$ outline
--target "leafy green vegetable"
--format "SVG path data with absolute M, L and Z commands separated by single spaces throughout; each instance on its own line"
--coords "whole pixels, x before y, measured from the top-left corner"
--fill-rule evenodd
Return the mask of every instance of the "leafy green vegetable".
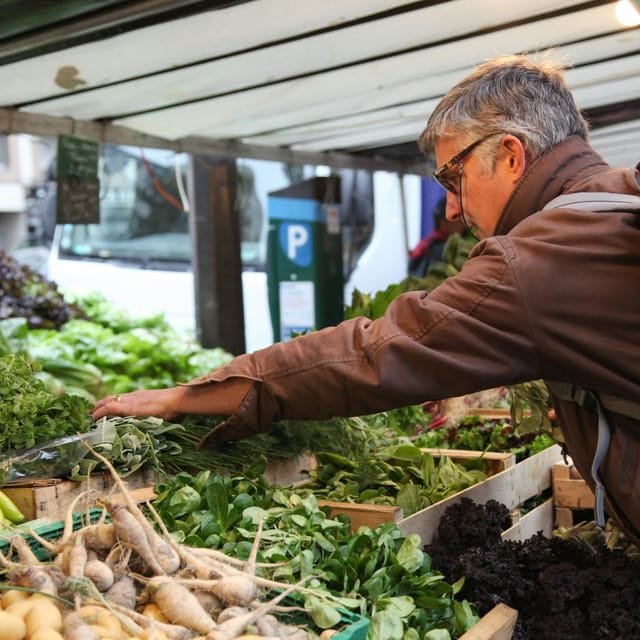
M 423 550 L 420 538 L 414 534 L 406 536 L 395 523 L 386 523 L 373 530 L 363 526 L 352 535 L 348 519 L 344 516 L 328 517 L 326 508 L 320 509 L 315 495 L 300 495 L 297 491 L 270 485 L 260 473 L 263 464 L 258 463 L 247 475 L 221 476 L 205 471 L 195 476 L 182 472 L 157 485 L 154 506 L 175 537 L 195 546 L 212 546 L 241 559 L 247 559 L 261 520 L 263 525 L 257 560 L 261 563 L 274 563 L 261 569 L 265 576 L 294 583 L 307 576 L 315 576 L 310 582 L 316 590 L 326 589 L 344 608 L 357 609 L 372 620 L 368 638 L 423 639 L 432 631 L 439 637 L 457 638 L 479 620 L 475 610 L 468 602 L 455 600 L 463 581 L 450 585 L 431 566 L 431 559 Z M 306 598 L 304 605 L 320 628 L 333 625 L 338 618 L 334 607 L 317 598 Z
M 56 398 L 46 390 L 43 384 L 35 375 L 37 367 L 21 354 L 9 354 L 0 358 L 0 452 L 31 448 L 37 443 L 89 430 L 92 422 L 88 414 L 89 405 L 85 400 L 77 396 L 63 395 Z
M 436 464 L 433 456 L 414 445 L 398 442 L 376 449 L 374 456 L 356 461 L 347 459 L 337 455 L 317 451 L 318 468 L 312 471 L 310 481 L 297 489 L 303 495 L 312 494 L 329 500 L 401 506 L 404 516 L 410 515 L 486 478 L 486 474 L 480 470 L 468 470 L 448 457 L 442 455 Z

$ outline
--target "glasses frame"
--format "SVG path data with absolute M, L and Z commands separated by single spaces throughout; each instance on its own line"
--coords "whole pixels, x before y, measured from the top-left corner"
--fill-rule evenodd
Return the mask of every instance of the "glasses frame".
M 463 165 L 461 160 L 484 141 L 497 134 L 493 133 L 476 140 L 435 170 L 433 176 L 443 188 L 455 195 L 459 195 Z M 456 185 L 454 176 L 450 179 L 445 175 L 457 166 L 457 175 L 460 179 Z

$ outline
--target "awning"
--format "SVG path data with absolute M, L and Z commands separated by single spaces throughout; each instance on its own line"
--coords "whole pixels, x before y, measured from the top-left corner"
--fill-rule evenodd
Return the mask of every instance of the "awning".
M 448 88 L 486 58 L 503 53 L 537 52 L 551 48 L 566 63 L 568 81 L 593 127 L 593 144 L 611 164 L 629 164 L 640 156 L 640 27 L 624 27 L 616 17 L 616 2 L 560 0 L 455 0 L 447 2 L 396 0 L 259 0 L 228 2 L 141 0 L 132 2 L 59 0 L 40 8 L 22 0 L 4 0 L 0 2 L 0 131 L 43 134 L 74 133 L 107 142 L 160 147 L 234 157 L 249 157 L 340 166 L 360 166 L 422 173 L 430 168 L 414 143 L 432 109 Z

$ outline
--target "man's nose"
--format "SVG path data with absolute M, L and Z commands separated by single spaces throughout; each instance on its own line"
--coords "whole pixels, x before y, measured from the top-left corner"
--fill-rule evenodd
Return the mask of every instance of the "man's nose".
M 460 201 L 458 196 L 450 192 L 447 192 L 446 197 L 445 217 L 448 221 L 453 222 L 460 219 L 462 212 L 460 206 Z

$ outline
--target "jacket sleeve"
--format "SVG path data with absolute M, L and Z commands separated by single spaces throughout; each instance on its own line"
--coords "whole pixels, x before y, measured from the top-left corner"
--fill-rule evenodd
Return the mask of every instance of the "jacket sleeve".
M 431 293 L 412 292 L 401 295 L 390 304 L 384 316 L 374 321 L 361 317 L 235 358 L 231 363 L 193 381 L 193 385 L 211 384 L 238 376 L 255 381 L 236 412 L 226 421 L 216 427 L 202 442 L 203 446 L 240 438 L 266 429 L 275 421 L 286 419 L 325 419 L 335 416 L 356 416 L 451 397 L 534 378 L 537 374 L 533 347 L 526 313 L 511 263 L 513 258 L 499 241 L 491 240 L 481 243 L 458 275 L 447 280 Z

